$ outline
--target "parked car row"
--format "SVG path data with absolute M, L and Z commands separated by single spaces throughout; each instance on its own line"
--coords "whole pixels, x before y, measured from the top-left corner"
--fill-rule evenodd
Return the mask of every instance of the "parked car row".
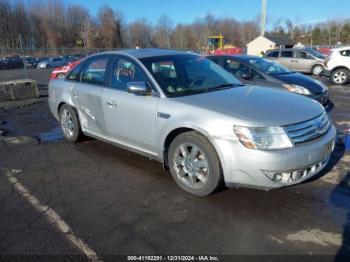
M 72 68 L 65 77 L 52 79 L 49 84 L 49 104 L 51 112 L 59 122 L 66 140 L 77 143 L 84 135 L 93 137 L 147 156 L 160 162 L 167 168 L 178 186 L 189 193 L 200 196 L 208 195 L 223 186 L 234 187 L 242 186 L 269 189 L 298 184 L 318 174 L 327 164 L 335 145 L 336 131 L 323 106 L 328 103 L 328 90 L 323 84 L 291 71 L 284 67 L 268 60 L 252 56 L 212 56 L 206 57 L 172 50 L 156 49 L 132 49 L 120 51 L 101 53 L 86 58 Z
M 23 68 L 24 66 L 27 68 L 54 68 L 62 66 L 81 59 L 86 56 L 83 54 L 76 54 L 74 55 L 70 55 L 55 57 L 39 57 L 27 56 L 23 57 L 18 55 L 8 56 L 0 58 L 0 69 L 8 69 Z
M 19 56 L 16 55 L 12 56 L 8 56 L 1 58 L 0 59 L 0 69 L 6 69 L 23 68 L 24 66 L 23 59 Z

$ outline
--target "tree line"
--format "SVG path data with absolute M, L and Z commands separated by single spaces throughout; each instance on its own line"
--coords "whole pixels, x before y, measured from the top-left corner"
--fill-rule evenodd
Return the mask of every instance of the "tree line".
M 175 24 L 167 15 L 161 15 L 156 23 L 152 23 L 146 18 L 140 18 L 134 21 L 126 23 L 122 12 L 113 9 L 107 5 L 102 6 L 94 17 L 87 8 L 81 5 L 71 4 L 65 4 L 59 0 L 33 0 L 24 4 L 23 0 L 0 0 L 0 48 L 18 48 L 20 44 L 19 34 L 25 48 L 71 48 L 82 47 L 90 49 L 138 47 L 142 48 L 153 47 L 200 50 L 207 46 L 207 36 L 222 34 L 225 38 L 225 43 L 242 47 L 259 35 L 259 16 L 249 21 L 239 21 L 233 18 L 222 18 L 213 16 L 209 12 L 206 16 L 197 18 L 191 23 L 181 23 Z M 287 19 L 276 19 L 269 21 L 270 34 L 288 37 L 297 42 L 316 45 L 335 45 L 339 42 L 346 44 L 350 43 L 350 19 L 336 19 L 314 24 L 299 24 Z

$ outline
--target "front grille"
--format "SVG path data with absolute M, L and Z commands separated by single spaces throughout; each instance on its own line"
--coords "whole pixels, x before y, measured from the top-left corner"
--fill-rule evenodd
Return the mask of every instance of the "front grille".
M 318 138 L 326 134 L 330 129 L 332 125 L 326 113 L 323 113 L 323 114 L 315 118 L 301 123 L 290 125 L 285 126 L 284 128 L 294 144 L 298 144 L 305 143 Z

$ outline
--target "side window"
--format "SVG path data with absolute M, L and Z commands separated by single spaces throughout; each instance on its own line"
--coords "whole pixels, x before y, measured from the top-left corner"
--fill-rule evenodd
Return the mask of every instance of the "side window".
M 273 57 L 277 58 L 279 53 L 278 51 L 274 51 L 269 53 L 268 52 L 267 57 Z
M 296 58 L 303 59 L 313 59 L 311 55 L 304 51 L 296 51 Z
M 286 58 L 293 58 L 293 51 L 281 51 L 281 57 Z
M 239 78 L 244 74 L 250 73 L 250 68 L 238 62 L 233 60 L 227 59 L 225 62 L 225 67 L 227 71 L 228 71 L 235 76 Z
M 66 79 L 69 80 L 77 81 L 81 80 L 79 78 L 80 72 L 83 66 L 83 63 L 79 63 L 81 64 L 76 65 L 71 71 L 68 75 Z
M 106 57 L 98 57 L 96 58 L 91 59 L 93 60 L 88 61 L 82 73 L 81 81 L 87 83 L 89 83 L 99 85 L 105 85 L 106 83 L 105 78 L 106 80 L 106 71 L 108 62 L 108 58 Z
M 112 83 L 112 88 L 119 89 L 117 90 L 127 91 L 127 83 L 130 82 L 147 82 L 147 78 L 144 73 L 139 66 L 135 64 L 135 63 L 125 59 L 118 59 L 114 64 L 113 68 Z
M 209 59 L 211 60 L 217 64 L 220 64 L 220 59 L 216 57 L 213 57 Z
M 152 73 L 156 81 L 162 86 L 166 87 L 167 92 L 172 93 L 176 91 L 179 86 L 179 81 L 178 73 L 175 66 L 174 61 L 168 60 L 170 61 L 166 61 L 154 62 L 151 65 L 151 67 Z M 195 75 L 196 71 L 194 70 L 190 70 L 187 72 L 189 72 L 188 76 L 191 80 L 192 79 L 196 77 Z
M 350 50 L 342 50 L 344 51 L 340 51 L 340 54 L 343 56 L 350 57 Z
M 260 74 L 256 71 L 252 69 L 251 71 L 252 71 L 254 81 L 255 80 L 265 80 L 265 78 Z

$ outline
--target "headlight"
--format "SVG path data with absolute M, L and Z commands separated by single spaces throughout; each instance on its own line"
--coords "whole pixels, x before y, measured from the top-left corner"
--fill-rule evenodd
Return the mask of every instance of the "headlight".
M 290 92 L 291 92 L 303 95 L 311 95 L 311 92 L 307 89 L 299 85 L 289 84 L 283 84 L 283 88 L 284 87 Z
M 270 150 L 290 148 L 294 147 L 290 139 L 286 133 L 283 128 L 279 127 L 255 128 L 248 127 L 234 126 L 234 131 L 240 141 L 245 147 L 253 149 Z

